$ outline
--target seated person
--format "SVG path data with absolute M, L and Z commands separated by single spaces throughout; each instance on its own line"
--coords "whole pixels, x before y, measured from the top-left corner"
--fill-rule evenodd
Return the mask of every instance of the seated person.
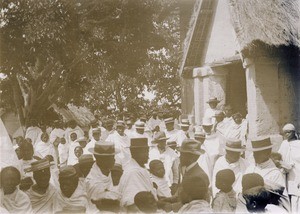
M 165 177 L 165 169 L 162 161 L 158 160 L 152 160 L 149 164 L 150 171 L 151 175 L 151 180 L 153 183 L 153 184 L 157 191 L 157 196 L 160 197 L 165 197 L 167 198 L 172 196 L 171 194 L 171 190 L 168 185 L 168 183 Z
M 183 205 L 178 212 L 179 213 L 211 213 L 213 212 L 208 201 L 207 202 L 208 194 L 208 182 L 200 176 L 185 176 L 182 183 L 182 191 L 180 194 L 180 199 Z
M 59 172 L 59 179 L 60 189 L 56 194 L 53 203 L 53 211 L 56 212 L 85 212 L 88 206 L 88 201 L 84 183 L 83 180 L 79 179 L 79 178 L 75 169 L 73 166 L 65 166 L 67 167 L 62 167 Z
M 85 178 L 89 173 L 91 169 L 93 164 L 94 164 L 93 156 L 90 154 L 84 154 L 79 157 L 79 163 L 75 164 L 74 167 L 76 170 L 79 177 L 81 177 Z
M 220 170 L 216 175 L 216 187 L 220 190 L 216 195 L 212 203 L 212 207 L 215 213 L 216 212 L 235 212 L 236 206 L 237 206 L 236 193 L 233 189 L 232 186 L 235 181 L 235 175 L 233 171 L 229 169 L 223 169 L 225 170 Z
M 156 213 L 158 209 L 158 207 L 157 202 L 151 192 L 143 191 L 138 193 L 137 193 L 134 198 L 134 202 L 137 207 L 141 212 L 148 213 Z
M 1 206 L 2 206 L 10 213 L 32 213 L 32 208 L 31 203 L 29 198 L 23 191 L 19 190 L 18 186 L 20 183 L 21 179 L 21 175 L 18 169 L 12 166 L 8 166 L 8 167 L 3 168 L 0 175 L 1 181 L 1 188 L 3 192 L 3 196 L 1 196 Z

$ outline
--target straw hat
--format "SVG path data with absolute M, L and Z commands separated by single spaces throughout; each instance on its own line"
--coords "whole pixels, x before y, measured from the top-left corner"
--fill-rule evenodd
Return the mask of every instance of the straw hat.
M 242 152 L 246 149 L 243 147 L 242 148 L 242 144 L 241 140 L 237 139 L 228 139 L 227 137 L 226 141 L 225 150 L 227 150 L 235 152 Z
M 107 156 L 114 155 L 119 153 L 120 152 L 116 151 L 115 150 L 114 144 L 113 144 L 110 142 L 107 142 L 103 143 L 96 143 L 94 147 L 95 148 L 90 148 L 87 150 L 95 155 L 103 156 Z
M 169 118 L 164 119 L 165 124 L 172 123 L 174 123 L 174 118 L 171 117 Z
M 39 160 L 31 163 L 31 166 L 28 168 L 24 169 L 25 172 L 32 172 L 42 170 L 48 168 L 50 168 L 53 164 L 54 166 L 54 163 L 50 163 L 49 160 L 45 159 L 41 159 L 43 160 Z
M 145 123 L 141 121 L 137 121 L 135 124 L 135 128 L 138 129 L 145 129 Z
M 156 132 L 153 138 L 152 144 L 153 143 L 158 143 L 162 141 L 167 141 L 165 140 L 170 139 L 166 137 L 165 132 Z
M 206 102 L 209 103 L 219 103 L 220 102 L 216 97 L 213 97 L 209 98 L 210 99 Z
M 199 155 L 204 154 L 204 150 L 201 149 L 201 144 L 197 141 L 193 139 L 185 139 L 182 143 L 181 147 L 179 148 L 178 149 L 179 152 L 184 153 L 189 153 Z
M 271 148 L 275 145 L 271 144 L 271 140 L 270 137 L 266 137 L 268 138 L 258 138 L 254 140 L 251 141 L 252 145 L 252 148 L 249 150 L 253 151 L 253 152 L 266 150 Z

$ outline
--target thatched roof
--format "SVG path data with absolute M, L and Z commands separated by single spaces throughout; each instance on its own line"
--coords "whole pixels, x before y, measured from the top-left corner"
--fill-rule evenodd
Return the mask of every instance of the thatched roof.
M 300 48 L 300 41 L 299 37 L 300 33 L 300 23 L 299 0 L 228 0 L 233 27 L 234 27 L 239 45 L 241 50 L 250 49 L 253 44 L 258 41 L 267 45 L 275 47 L 284 46 L 295 46 Z

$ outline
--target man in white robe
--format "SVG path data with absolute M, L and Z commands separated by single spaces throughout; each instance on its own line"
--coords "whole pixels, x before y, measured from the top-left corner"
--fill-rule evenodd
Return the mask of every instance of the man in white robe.
M 17 187 L 20 183 L 21 179 L 21 175 L 18 169 L 14 167 L 10 166 L 7 167 L 3 168 L 1 172 L 1 203 L 4 208 L 10 213 L 19 213 L 21 214 L 26 213 L 31 214 L 32 212 L 32 208 L 30 200 L 28 196 L 22 191 Z
M 138 210 L 134 203 L 134 198 L 136 194 L 142 191 L 150 191 L 155 197 L 156 195 L 155 190 L 151 181 L 149 172 L 145 169 L 144 165 L 148 162 L 149 156 L 149 148 L 147 138 L 132 138 L 130 145 L 130 149 L 132 157 L 127 165 L 125 166 L 123 174 L 120 181 L 119 188 L 121 196 L 120 204 L 129 212 L 134 212 L 138 211 Z
M 242 187 L 241 183 L 242 181 L 242 177 L 248 165 L 249 165 L 246 160 L 244 160 L 241 156 L 241 152 L 245 151 L 242 147 L 241 141 L 237 139 L 227 139 L 225 148 L 226 152 L 227 153 L 223 156 L 219 157 L 215 164 L 213 171 L 212 182 L 213 197 L 216 197 L 215 196 L 218 191 L 218 190 L 215 183 L 216 179 L 216 174 L 221 170 L 227 169 L 231 169 L 234 172 L 235 176 L 235 181 L 233 184 L 233 190 L 236 192 L 240 192 L 242 191 Z
M 93 154 L 90 151 L 90 149 L 94 148 L 96 143 L 100 141 L 101 135 L 101 128 L 97 127 L 99 128 L 93 128 L 91 134 L 90 140 L 84 148 L 83 150 L 83 154 Z
M 136 122 L 134 128 L 135 126 L 135 131 L 131 134 L 130 138 L 148 138 L 148 142 L 150 146 L 152 139 L 148 132 L 147 134 L 145 131 L 145 123 L 143 122 Z
M 215 97 L 211 97 L 207 102 L 209 106 L 205 111 L 204 116 L 206 118 L 210 118 L 212 121 L 214 125 L 215 122 L 215 117 L 214 117 L 217 110 L 217 106 L 220 101 Z
M 68 166 L 60 168 L 59 177 L 60 189 L 56 194 L 54 198 L 53 205 L 53 210 L 55 213 L 58 212 L 64 213 L 68 212 L 85 213 L 89 206 L 86 190 L 85 184 L 83 180 L 79 179 L 76 170 L 73 166 Z
M 66 132 L 65 137 L 66 137 L 68 142 L 71 142 L 71 138 L 70 137 L 71 133 L 76 133 L 78 139 L 79 138 L 84 137 L 84 133 L 82 129 L 78 126 L 75 120 L 71 120 L 70 122 L 69 120 L 69 125 L 65 132 Z
M 116 163 L 121 164 L 123 168 L 129 161 L 131 157 L 130 151 L 129 148 L 130 144 L 130 140 L 128 136 L 124 133 L 125 129 L 125 123 L 122 121 L 117 121 L 116 127 L 116 131 L 112 134 L 109 135 L 105 141 L 108 142 L 110 142 L 114 144 L 117 151 L 119 151 L 121 152 L 116 155 Z
M 135 133 L 135 129 L 133 125 L 132 118 L 131 120 L 130 118 L 126 120 L 126 127 L 125 131 L 124 131 L 126 135 L 130 138 L 132 138 L 133 134 Z
M 79 138 L 73 142 L 70 143 L 69 148 L 68 156 L 67 165 L 74 165 L 78 163 L 78 158 L 75 153 L 75 149 L 76 147 L 80 147 L 84 148 L 87 140 L 85 137 L 81 137 Z
M 164 131 L 167 138 L 168 138 L 167 142 L 176 142 L 176 144 L 179 148 L 180 147 L 182 143 L 187 137 L 184 132 L 185 131 L 181 130 L 174 129 L 174 119 L 172 118 L 168 118 L 166 119 L 165 120 L 166 130 Z
M 279 150 L 278 151 L 282 156 L 283 161 L 284 165 L 288 167 L 287 172 L 287 186 L 288 194 L 290 195 L 291 199 L 291 211 L 294 213 L 299 213 L 300 211 L 300 140 L 298 140 L 296 134 L 296 130 L 293 124 L 286 124 L 283 128 L 283 132 L 285 139 L 282 143 Z
M 26 129 L 25 138 L 25 139 L 27 138 L 31 139 L 32 144 L 35 145 L 35 143 L 36 143 L 38 139 L 39 141 L 38 137 L 42 134 L 42 130 L 37 126 L 37 122 L 36 120 L 32 120 L 30 123 L 29 127 Z
M 107 138 L 109 136 L 115 133 L 114 127 L 115 121 L 111 119 L 107 119 L 109 120 L 104 121 L 104 130 L 102 130 L 101 141 L 105 141 Z
M 35 151 L 34 156 L 38 157 L 42 159 L 46 157 L 46 156 L 50 156 L 54 157 L 55 156 L 54 153 L 55 153 L 53 144 L 50 143 L 48 134 L 45 131 L 41 136 L 39 141 L 35 144 L 34 151 Z
M 50 141 L 50 143 L 52 143 L 59 138 L 59 139 L 64 137 L 65 131 L 62 127 L 62 125 L 60 121 L 55 121 L 54 124 L 54 129 L 51 131 L 49 139 Z

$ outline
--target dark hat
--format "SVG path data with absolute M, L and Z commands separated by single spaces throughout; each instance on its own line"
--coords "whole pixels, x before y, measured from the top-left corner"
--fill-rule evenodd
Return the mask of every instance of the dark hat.
M 245 174 L 242 178 L 242 190 L 243 192 L 248 190 L 254 187 L 260 186 L 264 186 L 264 180 L 262 176 L 256 173 L 248 173 L 250 174 Z
M 114 155 L 120 152 L 115 151 L 115 145 L 110 142 L 105 142 L 103 143 L 96 143 L 94 147 L 95 148 L 90 148 L 87 150 L 95 155 L 104 156 Z
M 61 168 L 60 167 L 59 174 L 59 178 L 65 178 L 78 177 L 76 170 L 73 166 L 67 165 L 69 166 L 65 166 Z
M 185 139 L 182 143 L 181 147 L 179 148 L 178 149 L 179 152 L 184 153 L 189 153 L 199 155 L 204 154 L 204 150 L 201 149 L 201 144 L 197 141 L 193 139 Z
M 179 126 L 188 127 L 190 126 L 190 123 L 188 119 L 182 119 L 180 124 L 178 124 Z
M 94 162 L 93 155 L 89 154 L 84 154 L 80 156 L 78 160 L 79 163 L 89 163 Z
M 210 99 L 206 102 L 209 103 L 219 103 L 220 102 L 216 97 L 213 97 L 209 98 Z
M 264 138 L 266 137 L 262 137 L 251 141 L 252 145 L 252 149 L 250 149 L 252 152 L 253 150 L 253 152 L 266 150 L 271 148 L 275 145 L 271 144 L 271 140 L 270 137 Z
M 153 138 L 152 144 L 153 143 L 158 143 L 162 141 L 165 141 L 170 138 L 166 138 L 165 132 L 156 132 Z
M 32 172 L 41 170 L 46 168 L 50 168 L 53 164 L 54 166 L 54 163 L 50 163 L 48 159 L 41 159 L 43 160 L 39 160 L 31 163 L 31 166 L 28 168 L 24 169 L 25 172 Z
M 122 120 L 118 120 L 116 124 L 116 127 L 124 127 L 125 129 L 125 122 Z
M 232 139 L 226 138 L 226 141 L 225 150 L 227 150 L 235 152 L 241 152 L 245 150 L 245 149 L 246 148 L 242 147 L 242 143 L 241 140 L 237 139 Z
M 149 147 L 148 142 L 148 138 L 131 138 L 130 143 L 130 148 L 142 148 Z

